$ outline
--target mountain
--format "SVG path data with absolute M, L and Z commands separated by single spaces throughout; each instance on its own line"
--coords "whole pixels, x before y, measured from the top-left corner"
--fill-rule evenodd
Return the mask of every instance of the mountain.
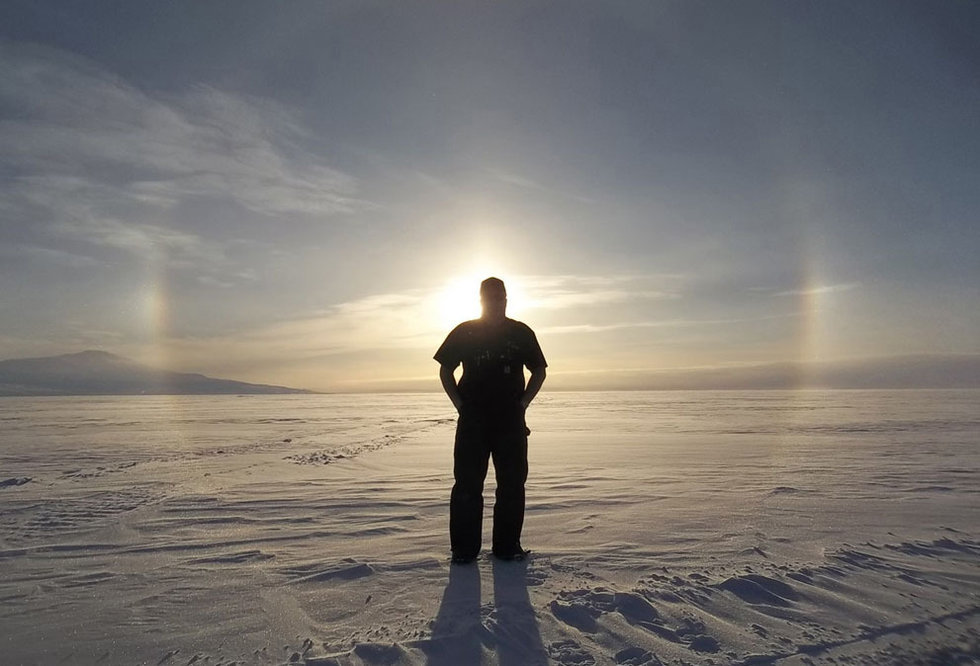
M 302 394 L 310 391 L 279 386 L 255 384 L 209 377 L 199 374 L 173 372 L 156 369 L 107 352 L 90 350 L 78 353 L 39 358 L 12 359 L 0 362 L 0 396 L 69 395 L 197 394 Z
M 548 386 L 552 389 L 579 390 L 616 389 L 639 390 L 686 390 L 699 389 L 722 390 L 750 390 L 816 388 L 839 389 L 949 389 L 980 388 L 980 354 L 921 354 L 913 355 L 856 359 L 827 362 L 790 362 L 709 368 L 627 372 L 606 375 L 578 377 L 571 375 L 565 378 L 555 373 L 554 382 L 550 376 Z

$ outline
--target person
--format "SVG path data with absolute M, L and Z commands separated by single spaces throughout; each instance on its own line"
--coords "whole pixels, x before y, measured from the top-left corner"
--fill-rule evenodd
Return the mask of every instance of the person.
M 488 461 L 492 457 L 497 483 L 493 516 L 492 553 L 502 560 L 524 559 L 527 553 L 520 544 L 525 506 L 525 484 L 528 472 L 526 410 L 545 381 L 547 364 L 533 330 L 523 323 L 506 317 L 506 287 L 500 279 L 491 276 L 480 284 L 482 317 L 461 323 L 452 330 L 433 357 L 439 363 L 442 386 L 458 412 L 454 449 L 454 481 L 450 502 L 450 537 L 453 563 L 467 563 L 475 560 L 481 550 L 484 484 L 488 469 Z M 461 362 L 464 370 L 457 384 L 455 370 Z M 525 386 L 524 367 L 531 372 Z

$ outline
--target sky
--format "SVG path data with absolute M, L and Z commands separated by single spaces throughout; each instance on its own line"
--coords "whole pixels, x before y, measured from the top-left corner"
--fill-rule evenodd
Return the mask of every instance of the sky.
M 510 315 L 532 326 L 548 359 L 551 388 L 641 387 L 656 374 L 799 363 L 836 363 L 915 354 L 980 354 L 980 4 L 967 0 L 854 2 L 534 2 L 196 2 L 6 0 L 0 20 L 0 359 L 101 349 L 170 369 L 326 391 L 437 390 L 437 368 L 431 356 L 454 324 L 479 315 L 478 282 L 491 274 L 506 280 Z

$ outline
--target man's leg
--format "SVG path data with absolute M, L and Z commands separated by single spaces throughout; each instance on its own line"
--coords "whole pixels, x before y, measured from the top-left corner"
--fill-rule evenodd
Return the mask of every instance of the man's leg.
M 499 430 L 493 449 L 493 458 L 497 485 L 493 519 L 493 553 L 504 558 L 512 557 L 520 551 L 520 542 L 525 510 L 525 484 L 528 473 L 527 450 L 527 438 L 523 419 L 521 418 L 513 423 L 509 423 Z
M 455 558 L 468 559 L 475 558 L 479 553 L 481 547 L 483 504 L 483 488 L 488 468 L 489 448 L 484 430 L 471 416 L 460 415 L 457 426 L 454 450 L 454 474 L 455 482 L 451 493 L 450 512 L 450 528 L 451 548 Z

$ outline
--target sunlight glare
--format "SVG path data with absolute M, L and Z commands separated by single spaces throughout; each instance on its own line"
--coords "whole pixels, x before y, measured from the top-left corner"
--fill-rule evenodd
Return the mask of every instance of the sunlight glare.
M 440 323 L 443 328 L 450 328 L 464 321 L 480 317 L 479 286 L 479 279 L 458 277 L 452 279 L 439 293 L 437 298 Z
M 526 310 L 529 301 L 519 279 L 507 277 L 499 272 L 485 271 L 480 273 L 454 277 L 437 293 L 436 300 L 440 325 L 444 328 L 451 328 L 464 321 L 477 318 L 481 315 L 479 288 L 483 279 L 495 275 L 504 280 L 508 295 L 507 317 L 516 318 Z

